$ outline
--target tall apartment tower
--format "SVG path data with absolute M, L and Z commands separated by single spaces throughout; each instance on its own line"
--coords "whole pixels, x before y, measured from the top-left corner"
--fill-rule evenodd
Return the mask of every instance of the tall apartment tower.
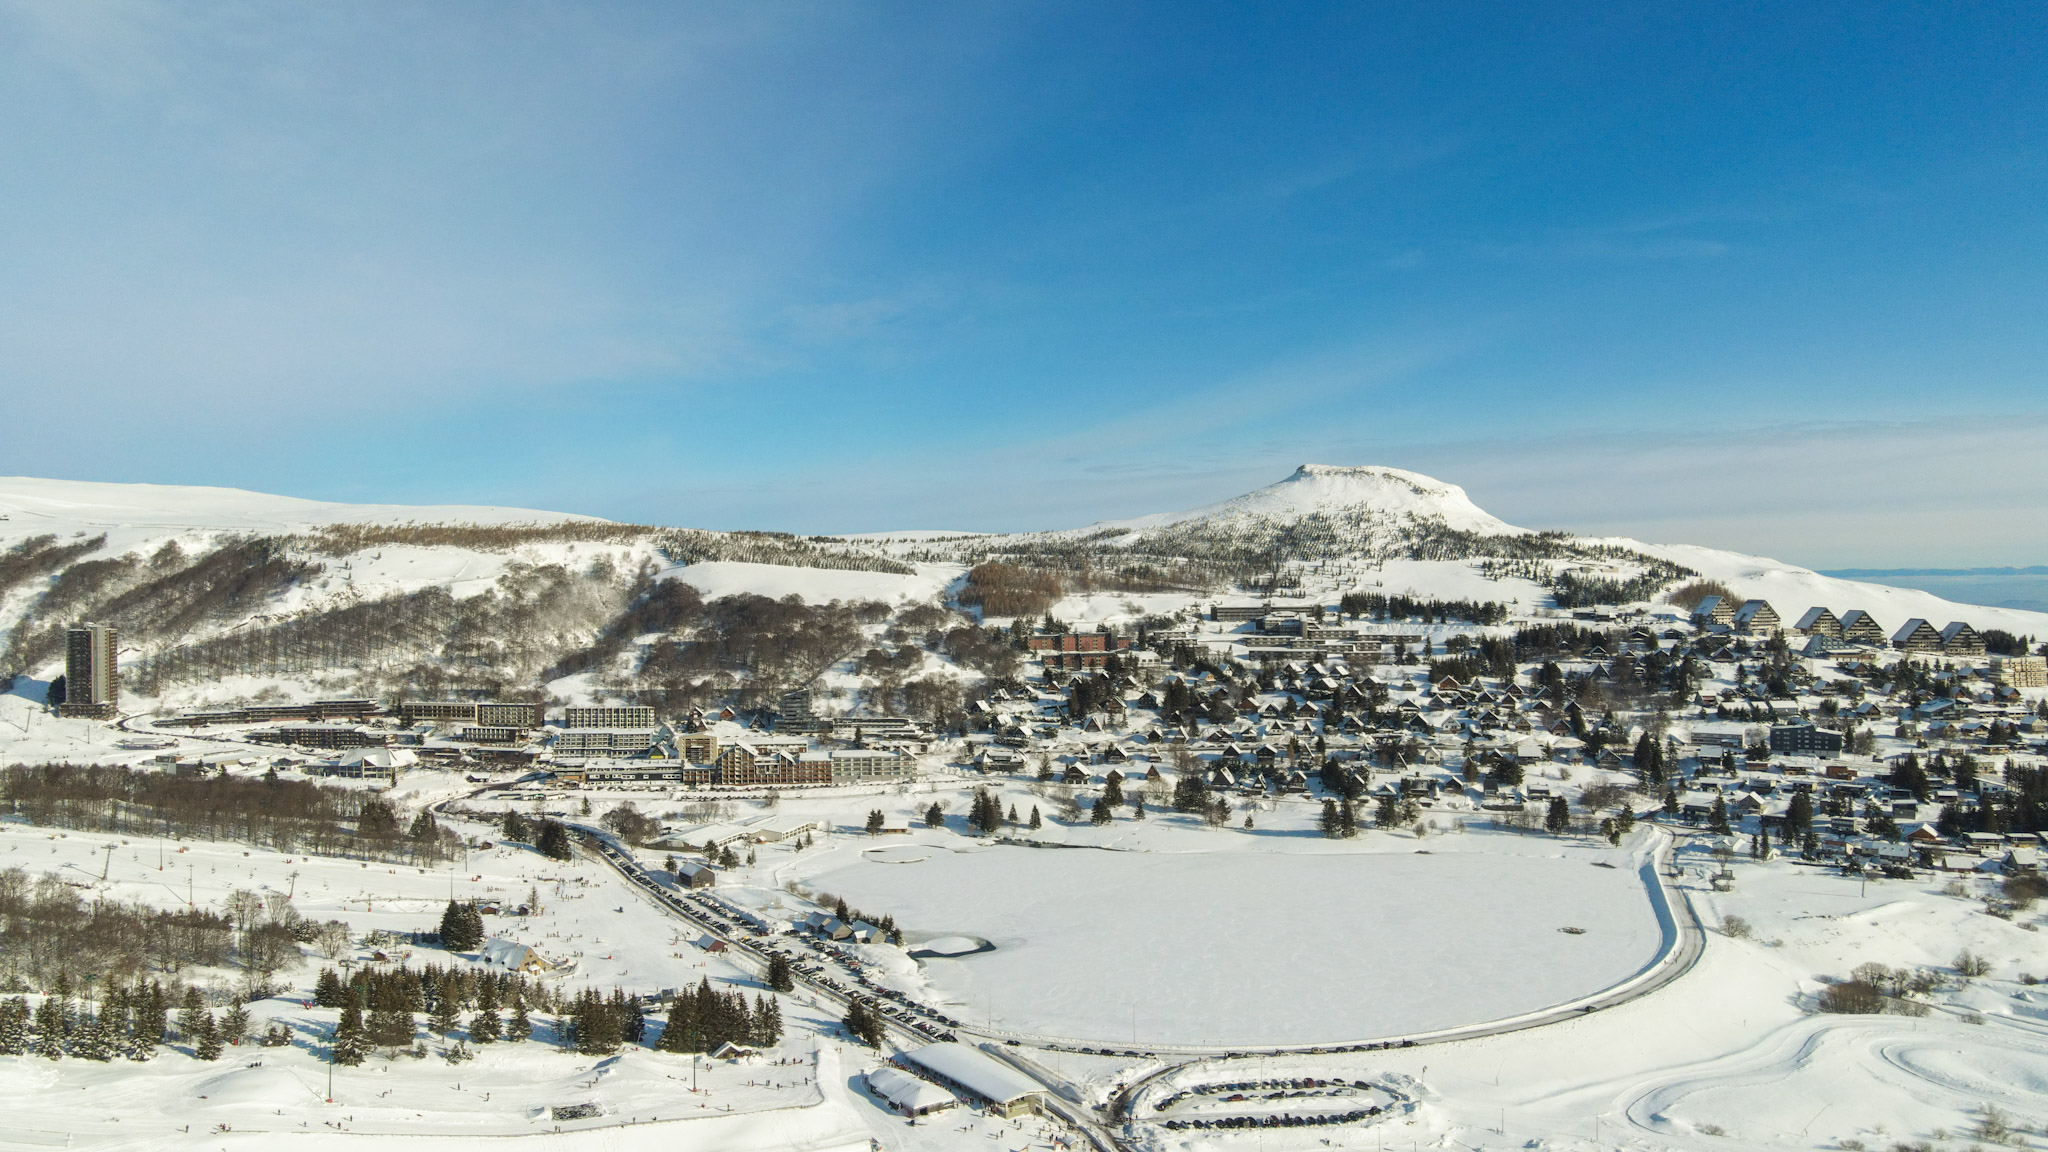
M 67 630 L 65 699 L 58 709 L 61 716 L 111 720 L 118 714 L 119 674 L 117 662 L 117 631 L 111 626 L 83 622 Z

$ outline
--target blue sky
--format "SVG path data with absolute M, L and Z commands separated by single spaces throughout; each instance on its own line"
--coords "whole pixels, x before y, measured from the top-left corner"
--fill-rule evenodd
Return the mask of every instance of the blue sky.
M 1734 547 L 1819 566 L 2024 564 L 2048 561 L 2047 30 L 2029 5 L 1074 5 L 1051 4 L 173 5 L 0 3 L 0 473 L 238 486 L 332 500 L 510 503 L 663 523 L 800 530 L 1053 527 L 1206 503 L 1279 478 L 1301 461 L 1396 464 L 1465 485 L 1481 505 L 1516 523 Z M 105 443 L 81 454 L 69 437 L 90 420 Z

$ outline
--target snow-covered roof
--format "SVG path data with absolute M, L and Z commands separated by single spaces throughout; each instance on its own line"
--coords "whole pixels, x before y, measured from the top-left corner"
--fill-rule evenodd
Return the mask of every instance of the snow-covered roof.
M 388 770 L 417 766 L 418 756 L 408 749 L 394 749 L 382 747 L 366 747 L 351 750 L 340 757 L 338 763 L 343 766 L 360 765 L 364 767 Z
M 920 1114 L 931 1110 L 955 1105 L 959 1102 L 951 1094 L 936 1086 L 896 1068 L 885 1066 L 866 1073 L 867 1083 L 874 1091 L 902 1111 Z
M 544 969 L 552 966 L 529 946 L 501 937 L 493 937 L 486 940 L 479 951 L 479 958 L 487 963 L 495 964 L 517 971 L 532 967 Z
M 1006 1105 L 1030 1095 L 1043 1093 L 1044 1089 L 1024 1075 L 978 1050 L 959 1043 L 939 1043 L 922 1047 L 905 1054 L 903 1058 L 998 1104 Z

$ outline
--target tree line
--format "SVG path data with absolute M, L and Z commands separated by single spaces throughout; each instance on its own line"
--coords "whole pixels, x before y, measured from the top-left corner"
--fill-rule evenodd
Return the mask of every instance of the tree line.
M 223 776 L 191 777 L 105 765 L 15 765 L 0 771 L 0 793 L 12 813 L 40 826 L 158 837 L 235 841 L 279 850 L 425 864 L 442 861 L 461 851 L 461 839 L 422 810 L 406 827 L 389 801 L 355 790 L 279 778 L 274 771 L 261 778 Z

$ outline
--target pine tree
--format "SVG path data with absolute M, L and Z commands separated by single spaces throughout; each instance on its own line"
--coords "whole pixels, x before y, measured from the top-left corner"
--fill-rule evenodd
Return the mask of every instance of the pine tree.
M 1105 793 L 1094 801 L 1091 807 L 1091 823 L 1095 825 L 1105 825 L 1111 822 L 1113 811 L 1112 805 Z
M 468 1028 L 470 1040 L 478 1044 L 494 1043 L 504 1034 L 498 1010 L 499 1006 L 498 986 L 495 978 L 487 976 L 478 981 L 475 997 L 477 1008 Z
M 1728 836 L 1731 832 L 1727 808 L 1723 797 L 1717 793 L 1711 813 L 1710 820 L 1710 830 L 1717 834 Z
M 1358 835 L 1357 813 L 1349 796 L 1338 799 L 1338 826 L 1340 838 L 1352 838 Z
M 935 802 L 925 811 L 924 820 L 927 827 L 936 828 L 943 826 L 944 822 L 943 809 L 939 803 Z
M 794 990 L 793 974 L 789 959 L 779 952 L 771 955 L 769 963 L 767 979 L 769 988 L 778 992 L 790 992 Z
M 762 994 L 756 998 L 751 1023 L 749 1038 L 752 1046 L 762 1048 L 774 1046 L 779 1040 L 781 1033 L 780 1013 L 773 997 Z
M 1011 826 L 1015 826 L 1019 821 L 1018 812 L 1013 802 L 1009 807 L 1007 812 L 1006 823 Z
M 508 808 L 504 817 L 501 835 L 504 840 L 525 843 L 531 833 L 527 821 L 514 809 Z
M 21 1055 L 27 1053 L 30 1047 L 29 1025 L 30 1011 L 25 999 L 18 996 L 0 1003 L 0 1055 Z
M 108 1013 L 103 1010 L 97 1013 L 82 1013 L 72 1050 L 73 1055 L 99 1062 L 111 1061 L 116 1051 L 116 1043 Z
M 146 989 L 138 988 L 133 999 L 133 1022 L 122 1052 L 128 1059 L 139 1062 L 146 1061 L 154 1057 L 156 1047 L 162 1042 L 167 1025 L 167 1002 L 160 984 L 154 982 Z
M 178 1036 L 188 1044 L 196 1043 L 202 1026 L 202 1021 L 205 1011 L 199 990 L 195 987 L 187 985 L 182 999 L 181 1008 L 177 1018 Z
M 573 857 L 573 850 L 567 831 L 562 825 L 551 820 L 543 820 L 535 847 L 542 855 L 554 859 L 566 861 Z
M 50 994 L 37 1007 L 33 1016 L 33 1047 L 36 1054 L 49 1059 L 58 1059 L 64 1054 L 67 1029 L 64 1010 L 58 998 Z
M 314 991 L 315 1005 L 331 1008 L 339 1007 L 344 1003 L 345 993 L 338 975 L 330 968 L 323 968 L 316 980 Z
M 1323 803 L 1321 813 L 1318 822 L 1318 829 L 1325 838 L 1338 838 L 1340 834 L 1340 828 L 1336 804 L 1333 800 L 1326 799 Z
M 872 809 L 866 817 L 866 833 L 871 836 L 879 834 L 885 825 L 885 817 L 880 809 Z
M 1801 834 L 1811 827 L 1813 819 L 1813 809 L 1811 799 L 1806 792 L 1795 792 L 1788 804 L 1784 827 L 1787 836 Z
M 250 1022 L 249 1013 L 240 1000 L 235 1000 L 222 1016 L 218 1026 L 218 1031 L 222 1040 L 228 1044 L 238 1046 L 247 1038 Z
M 1122 787 L 1123 776 L 1119 771 L 1112 769 L 1107 776 L 1102 796 L 1102 800 L 1113 806 L 1121 806 L 1125 801 L 1125 797 Z
M 195 1057 L 205 1061 L 214 1061 L 219 1059 L 223 1051 L 222 1036 L 211 1013 L 205 1013 L 200 1022 L 195 1048 Z
M 596 991 L 589 991 L 578 997 L 574 1014 L 575 1047 L 577 1052 L 588 1055 L 608 1055 L 617 1051 L 621 1043 L 620 1023 L 612 1007 Z
M 481 945 L 483 934 L 481 914 L 473 904 L 451 900 L 447 904 L 440 922 L 439 932 L 442 948 L 452 952 L 473 951 Z
M 1570 815 L 1568 805 L 1563 797 L 1553 797 L 1549 803 L 1544 822 L 1545 829 L 1554 834 L 1561 834 L 1570 827 Z
M 366 1024 L 366 1035 L 372 1045 L 388 1049 L 409 1048 L 413 1045 L 415 1036 L 415 1022 L 404 991 L 394 986 L 381 982 L 371 989 L 371 1007 Z
M 645 1035 L 646 1025 L 645 1015 L 637 998 L 626 996 L 622 989 L 615 988 L 611 994 L 607 1004 L 617 1025 L 621 1043 L 635 1045 L 641 1043 Z
M 870 1006 L 866 998 L 857 996 L 852 1001 L 843 1023 L 849 1034 L 859 1042 L 868 1046 L 879 1048 L 886 1039 L 886 1030 L 881 1017 Z
M 440 829 L 430 812 L 422 810 L 408 829 L 407 838 L 416 845 L 429 846 L 435 843 L 438 838 Z
M 1033 831 L 1041 830 L 1043 822 L 1038 806 L 1034 805 L 1031 812 L 1028 824 L 1028 828 Z
M 1374 819 L 1375 826 L 1384 828 L 1397 827 L 1399 820 L 1398 798 L 1391 792 L 1381 795 L 1378 801 Z
M 367 1056 L 370 1045 L 359 1000 L 351 995 L 343 1008 L 330 1050 L 330 1058 L 333 1063 L 345 1066 L 359 1066 Z
M 684 993 L 676 996 L 671 1002 L 663 1029 L 656 1042 L 656 1050 L 671 1053 L 686 1053 L 702 1050 L 697 1042 L 698 1026 L 695 1014 L 696 1000 L 692 994 Z
M 514 1043 L 524 1042 L 532 1035 L 532 1025 L 523 994 L 515 988 L 512 1001 L 512 1016 L 505 1029 L 505 1040 Z
M 462 995 L 459 980 L 452 973 L 442 978 L 436 987 L 435 1001 L 430 1016 L 429 1029 L 445 1038 L 458 1028 Z

